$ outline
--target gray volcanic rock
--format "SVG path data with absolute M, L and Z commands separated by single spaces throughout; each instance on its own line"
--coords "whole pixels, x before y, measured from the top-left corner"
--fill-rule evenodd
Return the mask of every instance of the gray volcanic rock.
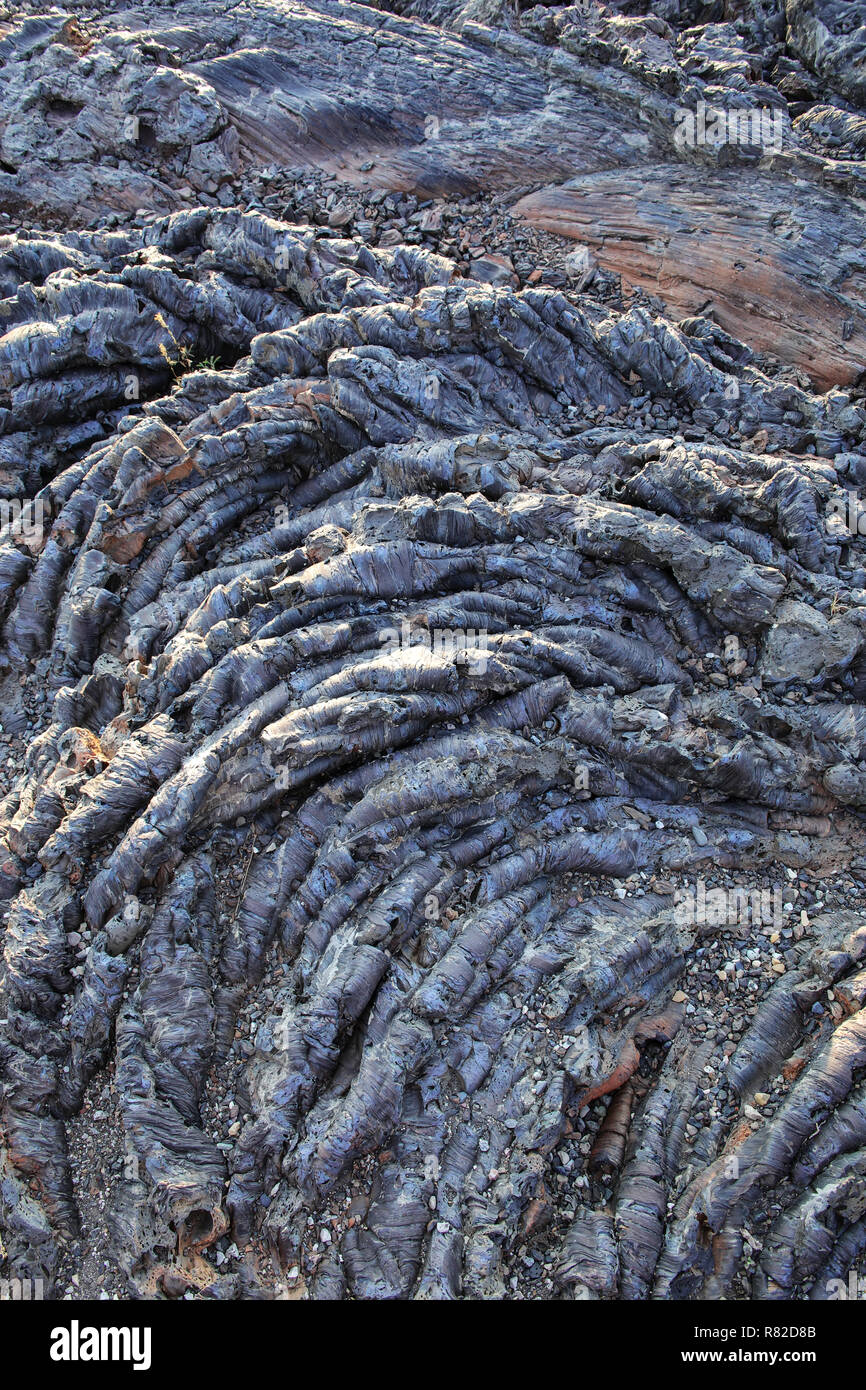
M 857 57 L 851 24 L 822 19 L 846 60 L 831 83 L 815 5 L 780 8 L 706 24 L 700 7 L 415 5 L 398 14 L 359 5 L 274 3 L 3 19 L 0 112 L 0 699 L 0 1274 L 47 1279 L 52 1295 L 356 1298 L 818 1299 L 863 1257 L 866 1028 L 866 551 L 857 490 L 866 480 L 859 168 L 853 155 Z M 698 102 L 794 115 L 775 150 L 676 141 Z
M 862 646 L 862 636 L 856 625 L 844 619 L 827 620 L 824 615 L 797 601 L 787 599 L 777 610 L 776 620 L 765 641 L 761 661 L 761 670 L 765 680 L 774 683 L 793 681 L 810 682 L 820 673 L 835 674 L 848 668 Z
M 786 0 L 785 9 L 789 40 L 793 49 L 826 84 L 856 105 L 862 105 L 866 99 L 866 6 L 860 3 L 850 4 L 842 0 Z

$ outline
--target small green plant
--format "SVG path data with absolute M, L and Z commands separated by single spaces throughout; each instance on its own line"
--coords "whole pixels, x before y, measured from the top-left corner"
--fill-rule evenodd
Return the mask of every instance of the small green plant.
M 168 334 L 174 349 L 174 354 L 164 342 L 160 344 L 159 351 L 171 370 L 174 380 L 177 381 L 190 372 L 203 369 L 216 370 L 221 360 L 217 355 L 195 361 L 189 348 L 179 342 L 162 315 L 158 312 L 153 318 Z

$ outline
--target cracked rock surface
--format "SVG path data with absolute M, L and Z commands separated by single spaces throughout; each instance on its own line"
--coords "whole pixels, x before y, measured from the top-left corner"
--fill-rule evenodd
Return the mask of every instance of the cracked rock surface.
M 53 1296 L 363 1299 L 824 1299 L 866 1256 L 866 556 L 857 498 L 866 481 L 861 163 L 863 14 L 836 3 L 634 5 L 394 4 L 392 10 L 319 2 L 7 13 L 0 23 L 0 500 L 0 707 L 0 1273 L 46 1280 Z M 781 149 L 681 147 L 675 114 L 700 102 L 784 113 Z

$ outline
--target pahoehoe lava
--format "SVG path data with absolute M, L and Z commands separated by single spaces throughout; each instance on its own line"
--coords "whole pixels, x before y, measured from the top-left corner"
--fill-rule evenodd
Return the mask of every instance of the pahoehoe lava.
M 862 296 L 865 7 L 824 0 L 520 8 L 509 3 L 274 3 L 100 13 L 99 4 L 0 20 L 0 454 L 0 697 L 9 768 L 0 810 L 0 1271 L 63 1290 L 84 1265 L 90 1218 L 79 1131 L 97 1086 L 111 1096 L 106 1249 L 130 1297 L 373 1299 L 819 1299 L 866 1256 L 866 559 L 855 494 L 866 485 Z M 511 199 L 516 225 L 582 240 L 579 274 L 528 275 L 485 258 L 425 212 L 491 194 Z M 698 101 L 785 113 L 782 148 L 685 149 L 675 144 L 676 110 Z M 265 165 L 336 178 L 365 211 L 303 220 L 249 192 Z M 365 218 L 411 194 L 425 206 L 382 234 Z

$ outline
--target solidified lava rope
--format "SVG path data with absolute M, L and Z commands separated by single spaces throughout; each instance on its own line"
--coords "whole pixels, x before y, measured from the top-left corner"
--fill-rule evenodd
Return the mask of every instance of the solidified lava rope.
M 48 711 L 0 808 L 0 1262 L 13 1275 L 55 1281 L 82 1232 L 71 1132 L 95 1077 L 113 1072 L 125 1158 L 110 1209 L 113 1250 L 133 1295 L 268 1296 L 262 1265 L 227 1274 L 210 1257 L 227 1239 L 259 1249 L 317 1298 L 508 1298 L 523 1245 L 542 1237 L 557 1296 L 608 1299 L 824 1298 L 866 1252 L 866 923 L 858 906 L 790 918 L 776 879 L 864 874 L 866 787 L 866 571 L 852 494 L 866 482 L 866 413 L 851 391 L 814 392 L 761 368 L 745 346 L 702 315 L 675 323 L 637 301 L 625 310 L 546 287 L 504 288 L 462 278 L 451 260 L 414 245 L 387 248 L 213 204 L 173 212 L 124 231 L 13 233 L 0 240 L 0 441 L 22 517 L 0 533 L 0 687 L 14 721 L 28 683 L 48 689 Z M 117 57 L 118 87 L 158 111 L 156 145 L 187 150 L 184 178 L 238 173 L 229 109 L 252 141 L 257 96 L 238 85 L 246 51 L 197 63 L 207 78 L 148 68 L 137 39 Z M 632 43 L 626 106 L 648 79 L 660 128 L 687 69 L 711 79 L 746 62 L 728 33 L 689 37 L 673 77 L 664 21 L 611 20 L 597 41 L 557 17 L 534 16 L 569 82 L 577 60 Z M 454 70 L 450 101 L 504 64 L 521 75 L 497 95 L 497 118 L 525 126 L 521 160 L 535 160 L 551 56 L 543 46 L 468 25 L 465 41 L 435 38 Z M 690 974 L 701 951 L 731 928 L 754 943 L 769 913 L 786 950 L 732 1042 Z M 0 40 L 26 129 L 29 54 L 54 37 L 53 120 L 73 120 L 62 73 L 74 67 L 95 103 L 104 53 L 56 15 Z M 355 125 L 326 100 L 331 17 L 295 6 L 311 33 L 320 95 L 308 93 L 310 141 L 347 140 Z M 821 192 L 777 283 L 802 284 L 831 192 Z M 168 186 L 138 170 L 127 195 L 116 159 L 106 195 L 177 204 Z M 585 187 L 536 198 L 539 218 L 588 216 Z M 848 241 L 818 300 L 848 313 Z M 425 30 L 384 14 L 374 21 L 418 60 Z M 214 1118 L 214 1078 L 232 1074 L 242 1105 Z M 854 354 L 822 323 L 824 378 Z M 807 55 L 815 43 L 808 6 L 790 4 L 792 32 Z M 443 132 L 440 177 L 455 179 L 461 143 Z M 642 216 L 668 217 L 664 168 Z M 259 72 L 277 91 L 293 77 L 275 58 Z M 364 135 L 387 146 L 395 127 L 371 115 Z M 51 184 L 25 165 L 0 183 Z M 700 1111 L 708 1075 L 721 1080 L 713 1107 Z M 856 64 L 835 79 L 856 100 Z M 704 881 L 721 872 L 738 883 L 720 894 Z M 72 163 L 92 196 L 92 167 Z

